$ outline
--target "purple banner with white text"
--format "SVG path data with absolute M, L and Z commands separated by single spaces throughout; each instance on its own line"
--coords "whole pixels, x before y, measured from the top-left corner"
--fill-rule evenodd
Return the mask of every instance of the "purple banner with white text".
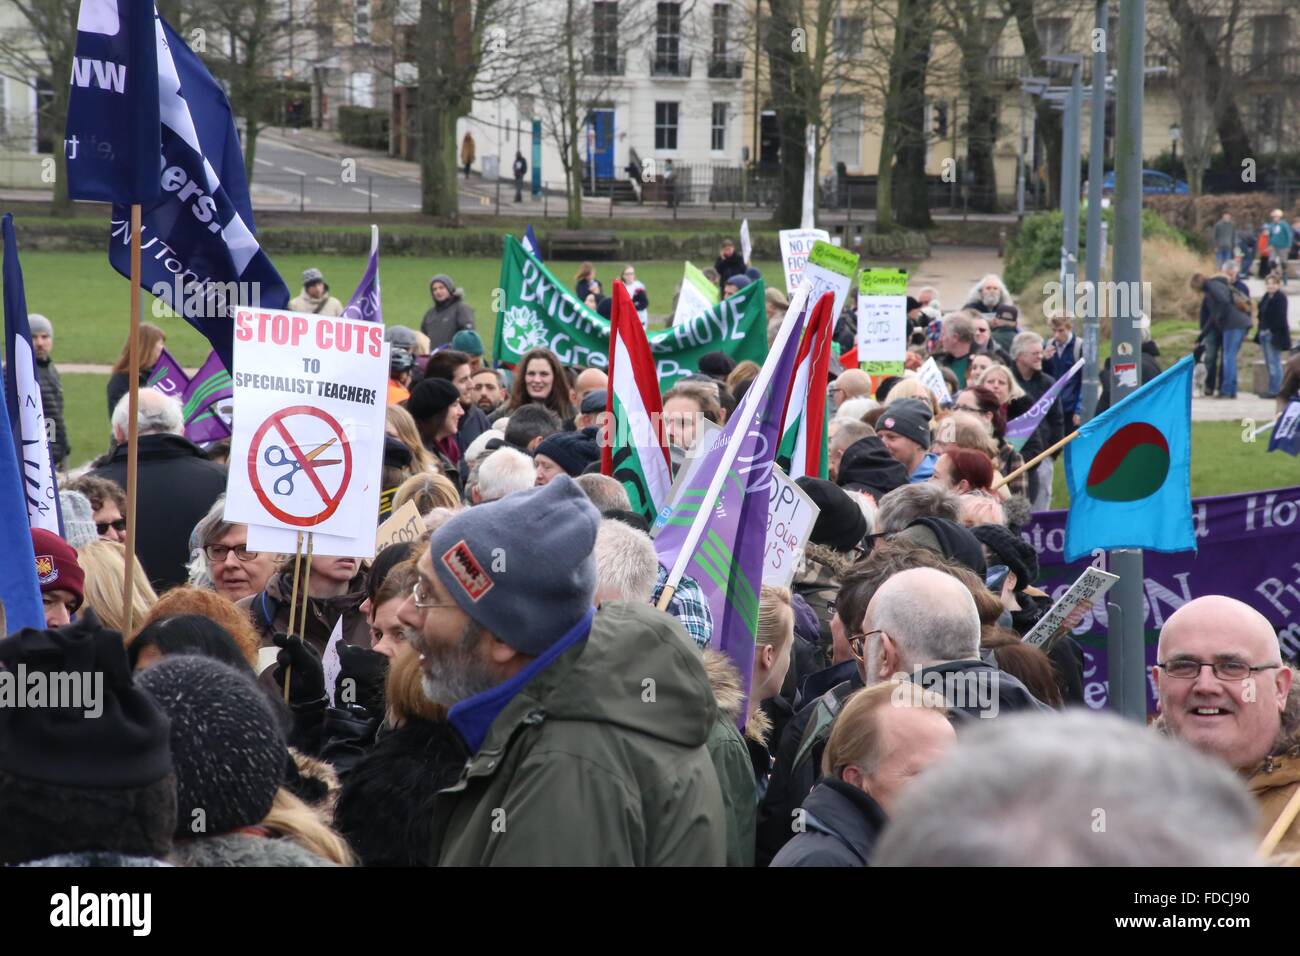
M 1208 594 L 1223 594 L 1246 602 L 1266 616 L 1279 633 L 1284 659 L 1300 660 L 1300 486 L 1193 499 L 1193 514 L 1198 551 L 1168 554 L 1144 552 L 1144 601 L 1148 682 L 1148 712 L 1155 713 L 1155 698 L 1149 667 L 1154 664 L 1159 631 L 1170 614 L 1187 601 Z M 1066 510 L 1038 513 L 1020 532 L 1038 553 L 1041 569 L 1037 585 L 1058 600 L 1093 558 L 1066 563 L 1063 557 Z M 1092 708 L 1104 708 L 1107 698 L 1107 610 L 1104 597 L 1085 617 L 1072 634 L 1085 650 L 1085 700 Z

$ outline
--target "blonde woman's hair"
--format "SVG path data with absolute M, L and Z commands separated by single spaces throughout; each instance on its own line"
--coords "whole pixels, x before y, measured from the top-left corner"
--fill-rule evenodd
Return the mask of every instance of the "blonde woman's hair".
M 328 825 L 321 815 L 282 786 L 276 792 L 271 809 L 260 824 L 275 836 L 289 840 L 316 856 L 340 866 L 355 866 L 355 857 L 345 840 Z
M 822 758 L 823 776 L 838 779 L 842 770 L 850 765 L 858 767 L 869 777 L 875 772 L 880 757 L 881 737 L 879 715 L 884 709 L 894 706 L 913 706 L 932 710 L 944 717 L 949 713 L 944 701 L 939 695 L 907 680 L 878 683 L 854 693 L 847 699 L 835 721 Z
M 779 651 L 788 641 L 792 640 L 794 632 L 794 619 L 790 590 L 780 587 L 765 585 L 761 587 L 758 621 L 755 640 L 757 644 L 770 645 Z
M 915 376 L 907 376 L 898 381 L 890 390 L 884 403 L 885 408 L 897 401 L 905 399 L 912 399 L 924 401 L 930 408 L 932 419 L 938 415 L 940 409 L 934 393 Z
M 990 377 L 999 374 L 1004 375 L 1009 384 L 1008 391 L 1008 402 L 1024 397 L 1025 393 L 1016 380 L 1014 375 L 1008 367 L 996 363 L 991 366 L 981 375 L 977 385 L 985 386 Z
M 153 605 L 158 599 L 137 559 L 132 559 L 133 590 L 131 620 L 128 624 L 123 602 L 123 584 L 126 567 L 126 554 L 123 544 L 97 538 L 78 549 L 78 562 L 84 573 L 84 606 L 93 608 L 105 626 L 125 634 L 132 634 L 144 621 Z
M 422 516 L 437 508 L 456 509 L 460 507 L 461 501 L 454 484 L 441 473 L 421 473 L 406 479 L 397 489 L 393 498 L 393 510 L 398 509 L 408 501 L 414 501 Z
M 1005 525 L 1005 512 L 999 496 L 982 490 L 974 490 L 959 496 L 959 521 L 965 527 L 970 528 L 985 524 Z
M 739 362 L 726 378 L 724 383 L 730 392 L 735 393 L 739 385 L 750 381 L 758 375 L 760 368 L 756 362 L 747 359 Z
M 413 356 L 421 356 L 431 354 L 432 347 L 431 341 L 427 335 L 421 331 L 416 330 L 414 342 L 410 350 Z
M 388 405 L 386 411 L 386 422 L 393 426 L 399 440 L 412 452 L 412 472 L 430 472 L 437 471 L 438 465 L 432 454 L 424 446 L 413 417 L 406 409 L 396 405 Z

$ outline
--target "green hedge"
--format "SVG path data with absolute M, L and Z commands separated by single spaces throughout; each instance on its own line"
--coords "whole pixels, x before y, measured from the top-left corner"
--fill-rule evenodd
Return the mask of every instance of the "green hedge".
M 338 128 L 342 142 L 364 148 L 386 150 L 389 146 L 389 127 L 390 117 L 388 111 L 352 106 L 341 106 L 338 111 Z
M 1059 269 L 1063 232 L 1064 215 L 1060 210 L 1027 216 L 1018 231 L 1011 236 L 1007 246 L 1003 279 L 1008 288 L 1018 295 L 1035 275 Z M 1166 238 L 1190 248 L 1187 236 L 1150 209 L 1142 209 L 1142 239 Z M 1086 250 L 1086 208 L 1080 207 L 1080 224 L 1079 261 L 1083 263 Z M 1113 243 L 1113 207 L 1103 210 L 1102 216 L 1108 227 L 1108 241 Z

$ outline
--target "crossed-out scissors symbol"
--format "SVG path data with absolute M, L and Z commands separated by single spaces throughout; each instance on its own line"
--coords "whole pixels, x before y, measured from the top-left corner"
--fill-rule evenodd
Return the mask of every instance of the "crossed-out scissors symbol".
M 283 446 L 268 446 L 264 452 L 263 461 L 273 467 L 289 466 L 289 471 L 275 479 L 271 488 L 276 495 L 287 496 L 293 493 L 295 476 L 303 467 L 302 463 L 288 456 Z M 338 438 L 331 438 L 304 455 L 306 461 L 314 461 L 317 466 L 322 466 L 342 463 L 340 459 L 333 459 L 316 461 L 319 455 L 336 442 Z M 287 484 L 287 489 L 282 491 L 281 484 Z

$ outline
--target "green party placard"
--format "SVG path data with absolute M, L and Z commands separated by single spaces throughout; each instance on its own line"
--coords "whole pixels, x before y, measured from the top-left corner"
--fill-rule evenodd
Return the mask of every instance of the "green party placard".
M 905 270 L 880 268 L 862 270 L 860 282 L 860 295 L 905 295 L 908 281 L 908 274 Z

